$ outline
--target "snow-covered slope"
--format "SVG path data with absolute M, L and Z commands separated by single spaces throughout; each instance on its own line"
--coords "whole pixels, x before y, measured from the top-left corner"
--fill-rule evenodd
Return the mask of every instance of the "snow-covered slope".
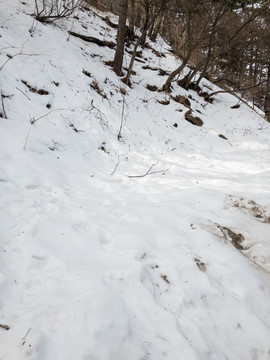
M 238 109 L 230 109 L 239 100 L 228 94 L 216 95 L 212 104 L 206 102 L 193 91 L 187 92 L 175 84 L 172 95 L 190 96 L 191 108 L 205 123 L 202 127 L 193 126 L 183 118 L 188 109 L 161 92 L 148 91 L 147 85 L 161 86 L 166 78 L 148 67 L 172 71 L 179 62 L 170 53 L 166 43 L 150 44 L 157 50 L 164 53 L 166 57 L 158 57 L 149 49 L 142 50 L 145 63 L 136 62 L 132 79 L 132 89 L 126 87 L 105 63 L 113 59 L 114 51 L 107 47 L 100 47 L 69 35 L 68 30 L 114 42 L 116 32 L 99 17 L 104 15 L 93 9 L 79 13 L 79 20 L 60 21 L 54 25 L 45 25 L 32 20 L 33 5 L 14 0 L 1 1 L 1 29 L 0 78 L 3 104 L 7 118 L 0 118 L 0 182 L 1 190 L 0 297 L 0 360 L 30 359 L 35 360 L 85 360 L 194 359 L 270 360 L 270 214 L 269 203 L 270 147 L 270 125 L 243 103 Z M 205 91 L 215 90 L 215 86 L 204 80 Z M 123 125 L 121 142 L 117 138 L 122 119 Z M 130 56 L 127 52 L 124 60 L 127 67 Z M 163 105 L 157 101 L 167 101 L 171 104 Z M 111 21 L 118 22 L 110 13 Z

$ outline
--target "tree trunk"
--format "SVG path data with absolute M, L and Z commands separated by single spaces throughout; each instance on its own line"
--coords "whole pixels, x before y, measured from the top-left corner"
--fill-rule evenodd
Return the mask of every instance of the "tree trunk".
M 163 91 L 168 92 L 170 92 L 171 88 L 171 84 L 174 78 L 183 71 L 188 62 L 189 61 L 192 54 L 193 48 L 191 38 L 191 21 L 190 14 L 191 8 L 190 10 L 190 5 L 187 0 L 184 4 L 185 15 L 186 21 L 186 39 L 187 51 L 187 55 L 184 56 L 182 64 L 170 74 L 165 83 L 163 86 Z
M 143 48 L 145 46 L 147 31 L 149 28 L 150 9 L 148 5 L 146 3 L 145 8 L 145 18 L 142 30 L 142 37 L 140 43 Z
M 135 60 L 136 56 L 136 53 L 137 49 L 141 44 L 143 40 L 146 36 L 148 30 L 152 25 L 155 21 L 159 14 L 163 11 L 165 3 L 166 2 L 162 1 L 161 5 L 157 12 L 156 13 L 152 18 L 149 22 L 148 20 L 147 26 L 144 27 L 144 30 L 139 38 L 135 44 L 129 66 L 127 75 L 126 76 L 123 80 L 123 82 L 130 86 L 130 78 Z
M 189 57 L 187 57 L 183 60 L 182 64 L 169 75 L 164 85 L 163 86 L 163 91 L 168 92 L 170 92 L 171 84 L 174 78 L 183 71 L 189 60 Z
M 117 45 L 114 59 L 113 64 L 113 69 L 118 76 L 120 76 L 122 72 L 122 68 L 124 51 L 125 40 L 126 30 L 126 23 L 128 8 L 128 0 L 121 0 L 120 6 L 120 10 L 118 26 L 117 35 Z
M 155 42 L 160 29 L 163 17 L 163 12 L 162 12 L 157 19 L 153 27 L 152 33 L 151 33 L 150 37 L 151 41 Z
M 128 27 L 129 31 L 128 37 L 130 41 L 132 41 L 134 40 L 135 30 L 135 2 L 134 0 L 130 0 L 130 4 L 129 19 L 129 23 Z
M 266 88 L 266 94 L 265 98 L 264 109 L 267 121 L 270 122 L 270 62 L 269 60 L 268 67 L 267 77 Z

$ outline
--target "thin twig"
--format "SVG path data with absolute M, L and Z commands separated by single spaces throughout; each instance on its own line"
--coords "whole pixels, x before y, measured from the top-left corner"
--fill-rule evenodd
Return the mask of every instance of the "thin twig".
M 28 131 L 25 142 L 23 148 L 25 151 L 26 147 L 28 140 L 32 127 L 30 127 L 30 129 Z
M 156 165 L 157 165 L 159 161 L 155 162 L 157 163 L 152 164 L 148 171 L 145 174 L 141 175 L 131 175 L 127 177 L 132 178 L 139 178 L 158 173 L 163 173 L 169 170 L 170 169 L 170 165 L 167 169 L 163 170 L 159 170 L 151 172 L 152 168 Z
M 15 88 L 18 90 L 24 95 L 31 101 L 31 100 L 22 90 L 17 87 Z
M 4 105 L 3 97 L 2 90 L 1 92 L 1 99 L 3 114 L 3 116 L 6 120 L 7 118 L 7 117 Z
M 117 167 L 118 167 L 120 163 L 119 159 L 120 161 L 120 157 L 118 154 L 118 159 L 115 167 L 114 170 L 111 174 L 112 176 L 116 171 Z
M 26 337 L 27 337 L 31 330 L 31 328 L 29 328 L 29 329 L 25 335 L 22 339 L 22 345 L 24 345 L 26 341 Z
M 8 57 L 8 58 L 3 64 L 0 68 L 0 72 L 2 70 L 7 63 L 15 57 L 18 56 L 40 56 L 40 54 L 29 54 L 20 52 L 20 53 L 15 54 Z
M 90 112 L 90 114 L 93 110 L 97 110 L 96 111 L 95 117 L 100 121 L 100 125 L 102 126 L 103 131 L 105 131 L 105 127 L 108 128 L 108 121 L 106 116 L 99 108 L 95 106 L 93 100 L 91 100 L 91 104 L 92 108 L 89 110 L 85 109 L 85 110 Z
M 39 120 L 47 116 L 51 113 L 57 111 L 66 110 L 64 109 L 56 109 L 52 110 L 45 114 L 37 118 L 33 117 L 32 119 L 31 117 L 30 123 L 33 124 L 37 122 Z
M 125 95 L 123 95 L 122 107 L 121 116 L 120 126 L 119 131 L 117 137 L 119 142 L 122 137 L 122 134 L 121 134 L 123 126 L 124 126 L 124 119 L 125 103 Z

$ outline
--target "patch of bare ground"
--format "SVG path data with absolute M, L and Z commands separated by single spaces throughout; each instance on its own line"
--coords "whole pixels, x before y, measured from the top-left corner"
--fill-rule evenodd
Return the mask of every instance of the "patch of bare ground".
M 194 262 L 195 260 L 197 267 L 198 265 L 199 270 L 203 272 L 206 272 L 207 268 L 205 263 L 203 262 L 198 258 L 194 258 Z
M 49 92 L 43 89 L 39 89 L 32 86 L 27 83 L 26 81 L 22 80 L 20 81 L 28 88 L 30 92 L 39 94 L 40 95 L 48 95 L 49 93 Z
M 104 92 L 100 87 L 98 83 L 96 82 L 98 81 L 93 80 L 91 84 L 90 83 L 90 87 L 98 93 L 102 98 L 107 99 L 107 95 Z
M 265 274 L 270 275 L 270 247 L 266 244 L 257 240 L 255 233 L 254 236 L 254 241 L 245 239 L 245 236 L 241 233 L 234 231 L 230 228 L 210 221 L 210 223 L 205 227 L 207 228 L 220 239 L 222 240 L 227 244 L 231 244 L 253 265 L 256 269 Z M 199 267 L 198 263 L 196 262 L 198 267 Z
M 236 233 L 229 228 L 221 225 L 217 224 L 217 228 L 220 230 L 223 235 L 225 242 L 230 241 L 234 247 L 238 250 L 244 250 L 248 249 L 243 245 L 244 240 L 245 240 L 243 235 L 240 233 Z
M 229 195 L 227 199 L 228 203 L 228 205 L 232 207 L 237 208 L 248 213 L 259 221 L 263 223 L 270 223 L 270 215 L 268 209 L 252 200 L 245 199 L 241 197 L 238 198 L 231 195 Z

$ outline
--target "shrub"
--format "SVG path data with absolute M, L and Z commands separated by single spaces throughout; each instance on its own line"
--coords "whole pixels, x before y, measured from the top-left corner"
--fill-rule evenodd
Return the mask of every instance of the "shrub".
M 34 17 L 39 21 L 45 23 L 51 23 L 58 19 L 70 17 L 79 7 L 83 0 L 35 0 L 35 8 Z

